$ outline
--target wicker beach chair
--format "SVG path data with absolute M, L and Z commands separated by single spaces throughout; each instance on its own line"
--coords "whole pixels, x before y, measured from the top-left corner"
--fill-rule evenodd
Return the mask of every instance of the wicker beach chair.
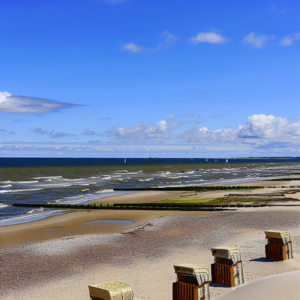
M 197 267 L 193 265 L 187 264 L 181 265 L 174 265 L 175 272 L 177 275 L 177 282 L 173 282 L 173 300 L 210 300 L 210 293 L 209 274 L 208 270 L 204 268 Z
M 90 294 L 90 300 L 133 300 L 134 298 L 134 294 L 132 288 L 127 284 L 122 283 L 118 282 L 112 282 L 108 283 L 91 285 L 88 286 Z
M 283 261 L 287 259 L 292 259 L 293 257 L 292 243 L 291 238 L 289 232 L 284 231 L 272 230 L 266 230 L 265 233 L 267 241 L 267 243 L 265 246 L 266 258 L 276 260 Z
M 244 279 L 243 268 L 240 250 L 235 248 L 230 248 L 216 247 L 211 249 L 212 253 L 215 262 L 211 266 L 211 270 L 212 282 L 227 285 L 233 287 L 240 285 L 244 283 Z

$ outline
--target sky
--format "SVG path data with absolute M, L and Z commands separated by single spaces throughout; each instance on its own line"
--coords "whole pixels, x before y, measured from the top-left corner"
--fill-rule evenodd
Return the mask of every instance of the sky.
M 300 74 L 300 0 L 275 1 L 221 0 L 71 0 L 0 0 L 0 157 L 210 157 L 289 156 L 300 156 L 300 94 L 299 90 Z

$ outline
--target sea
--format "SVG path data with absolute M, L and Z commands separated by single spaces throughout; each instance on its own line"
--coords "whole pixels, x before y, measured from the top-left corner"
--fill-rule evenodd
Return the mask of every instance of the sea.
M 296 176 L 300 174 L 300 158 L 232 158 L 228 159 L 220 158 L 108 158 L 0 158 L 0 226 L 29 222 L 45 218 L 54 215 L 63 213 L 60 209 L 19 207 L 9 205 L 15 203 L 42 203 L 83 204 L 89 203 L 94 200 L 114 195 L 133 192 L 129 189 L 148 187 L 165 187 L 198 186 L 209 184 L 226 184 L 252 181 L 290 176 Z M 117 189 L 126 189 L 126 191 L 114 191 Z

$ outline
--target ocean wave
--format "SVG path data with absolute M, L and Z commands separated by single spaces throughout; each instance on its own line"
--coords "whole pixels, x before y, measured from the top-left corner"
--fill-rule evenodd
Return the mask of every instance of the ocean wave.
M 83 178 L 77 178 L 73 179 L 63 178 L 64 181 L 80 181 L 84 180 L 85 182 L 85 179 Z
M 23 184 L 38 183 L 38 181 L 16 181 L 14 182 L 11 183 Z
M 33 179 L 60 179 L 64 177 L 61 176 L 43 176 L 39 177 L 33 177 Z
M 0 186 L 0 188 L 5 188 L 13 186 L 10 184 L 4 186 Z
M 27 214 L 31 214 L 35 212 L 42 212 L 43 211 L 43 207 L 42 207 L 38 209 L 33 209 L 27 212 Z
M 14 193 L 27 192 L 42 190 L 44 189 L 42 188 L 37 188 L 33 189 L 27 189 L 11 190 L 4 190 L 0 191 L 1 192 L 10 192 Z
M 101 193 L 114 192 L 114 190 L 112 189 L 102 189 L 96 192 L 94 193 Z
M 6 208 L 4 207 L 10 206 L 5 204 L 0 203 L 0 208 Z

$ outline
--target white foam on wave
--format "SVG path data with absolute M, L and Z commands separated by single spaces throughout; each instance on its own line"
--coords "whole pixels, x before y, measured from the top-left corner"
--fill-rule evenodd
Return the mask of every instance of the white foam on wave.
M 25 184 L 38 183 L 38 181 L 14 181 L 16 182 L 11 182 L 14 183 L 21 184 Z
M 11 184 L 7 184 L 9 185 L 0 186 L 1 188 L 5 188 L 13 186 Z
M 101 193 L 114 192 L 114 190 L 112 189 L 102 189 L 96 192 L 94 193 Z
M 44 188 L 36 188 L 34 189 L 27 189 L 11 190 L 1 190 L 0 193 L 2 192 L 3 193 L 9 193 L 7 192 L 16 193 L 28 192 L 41 190 Z
M 5 204 L 0 203 L 0 208 L 6 208 L 4 207 L 10 206 Z
M 27 212 L 27 214 L 30 214 L 35 212 L 39 212 L 43 211 L 43 207 L 42 207 L 38 209 L 33 209 Z
M 33 177 L 33 179 L 60 179 L 63 177 L 61 176 L 43 176 L 39 177 Z

